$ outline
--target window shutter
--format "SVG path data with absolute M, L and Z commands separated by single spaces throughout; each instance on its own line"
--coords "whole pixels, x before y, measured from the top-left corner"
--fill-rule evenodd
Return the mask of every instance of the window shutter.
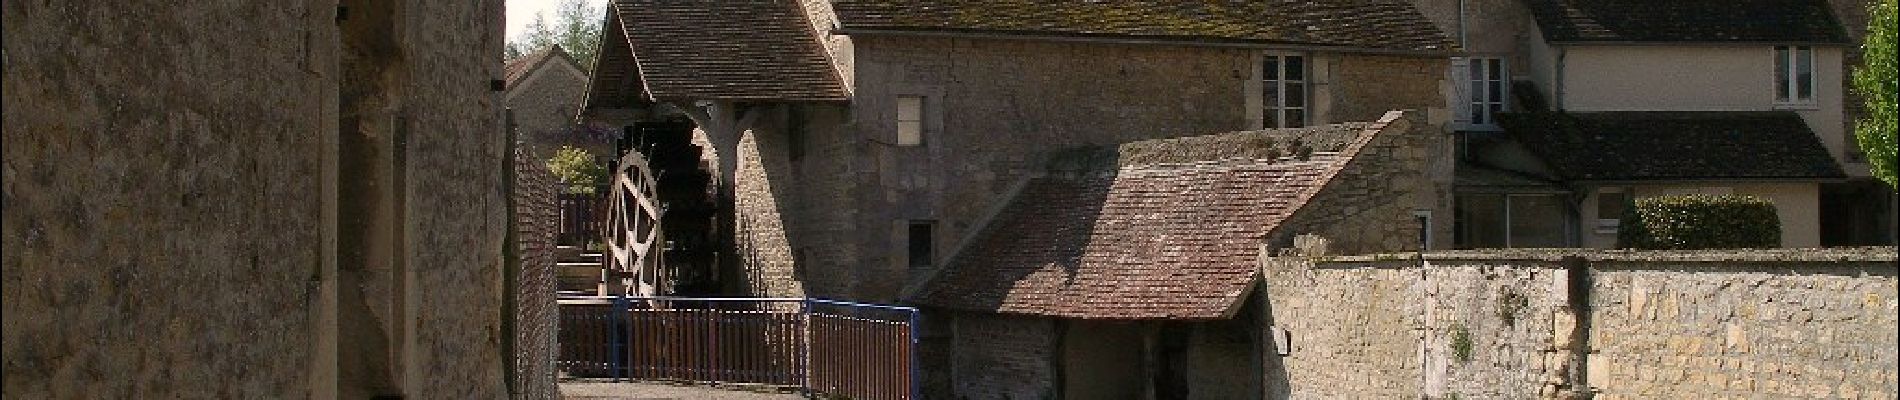
M 1472 95 L 1471 90 L 1470 59 L 1462 57 L 1453 57 L 1448 72 L 1448 81 L 1453 89 L 1449 108 L 1452 112 L 1451 122 L 1453 129 L 1464 129 L 1469 126 L 1471 119 Z

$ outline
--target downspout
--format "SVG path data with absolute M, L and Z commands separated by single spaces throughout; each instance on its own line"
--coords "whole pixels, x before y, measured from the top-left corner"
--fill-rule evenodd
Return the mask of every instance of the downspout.
M 1457 39 L 1459 48 L 1464 50 L 1469 51 L 1467 40 L 1466 17 L 1466 0 L 1457 0 L 1457 14 L 1456 23 Z
M 1567 52 L 1567 48 L 1560 46 L 1552 45 L 1557 54 L 1554 69 L 1553 96 L 1552 107 L 1553 111 L 1561 112 L 1565 110 L 1565 69 Z

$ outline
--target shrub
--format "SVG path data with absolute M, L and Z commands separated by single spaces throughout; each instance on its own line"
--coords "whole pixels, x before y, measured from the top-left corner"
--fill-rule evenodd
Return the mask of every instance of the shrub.
M 1751 196 L 1719 195 L 1682 195 L 1643 198 L 1627 209 L 1620 223 L 1618 248 L 1675 250 L 1690 249 L 1760 248 L 1777 246 L 1780 242 L 1781 229 L 1773 203 L 1765 199 Z
M 561 181 L 567 193 L 591 193 L 595 191 L 596 187 L 604 183 L 607 175 L 605 168 L 596 161 L 593 155 L 585 150 L 569 146 L 563 146 L 547 161 L 547 166 L 551 173 Z
M 1474 343 L 1471 334 L 1468 329 L 1461 324 L 1454 324 L 1451 330 L 1452 340 L 1450 344 L 1455 358 L 1460 364 L 1465 363 L 1471 360 Z

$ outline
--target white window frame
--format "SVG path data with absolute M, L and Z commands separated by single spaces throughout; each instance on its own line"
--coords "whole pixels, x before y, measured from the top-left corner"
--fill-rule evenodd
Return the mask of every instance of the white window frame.
M 1256 113 L 1263 128 L 1267 129 L 1304 127 L 1313 125 L 1311 113 L 1313 98 L 1311 89 L 1313 80 L 1313 58 L 1304 53 L 1290 52 L 1266 52 L 1261 54 L 1260 61 L 1254 72 L 1256 92 L 1251 95 L 1259 99 L 1259 108 Z M 1285 60 L 1289 58 L 1298 58 L 1300 62 L 1300 80 L 1286 79 L 1288 71 Z M 1287 106 L 1287 94 L 1291 92 L 1289 88 L 1297 90 L 1302 101 L 1298 107 Z M 1289 126 L 1285 117 L 1289 113 L 1298 113 L 1301 124 Z M 1276 67 L 1275 79 L 1269 79 L 1266 68 L 1270 64 Z M 1275 89 L 1273 98 L 1269 99 L 1267 93 L 1270 85 Z
M 1817 105 L 1816 92 L 1818 88 L 1816 76 L 1815 51 L 1814 46 L 1776 46 L 1770 51 L 1773 62 L 1773 81 L 1774 105 L 1781 106 L 1811 107 Z M 1803 80 L 1801 68 L 1805 60 L 1807 78 Z M 1800 90 L 1804 84 L 1808 90 L 1805 98 L 1801 97 Z
M 1508 59 L 1501 57 L 1470 57 L 1466 76 L 1461 79 L 1468 89 L 1467 98 L 1461 99 L 1467 107 L 1468 130 L 1499 130 L 1496 120 L 1496 114 L 1510 111 L 1510 73 Z M 1497 96 L 1492 96 L 1494 88 Z
M 926 133 L 925 116 L 926 102 L 924 96 L 908 95 L 901 95 L 896 97 L 895 104 L 896 144 L 900 146 L 920 146 L 924 144 L 924 137 Z

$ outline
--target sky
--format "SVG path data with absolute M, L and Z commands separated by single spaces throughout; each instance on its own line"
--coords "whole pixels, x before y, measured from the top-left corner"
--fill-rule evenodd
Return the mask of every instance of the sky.
M 552 20 L 561 0 L 506 0 L 506 12 L 507 38 L 513 38 L 522 34 L 528 23 L 532 21 L 537 11 L 544 13 L 548 19 Z M 600 7 L 607 0 L 587 0 L 590 5 Z

